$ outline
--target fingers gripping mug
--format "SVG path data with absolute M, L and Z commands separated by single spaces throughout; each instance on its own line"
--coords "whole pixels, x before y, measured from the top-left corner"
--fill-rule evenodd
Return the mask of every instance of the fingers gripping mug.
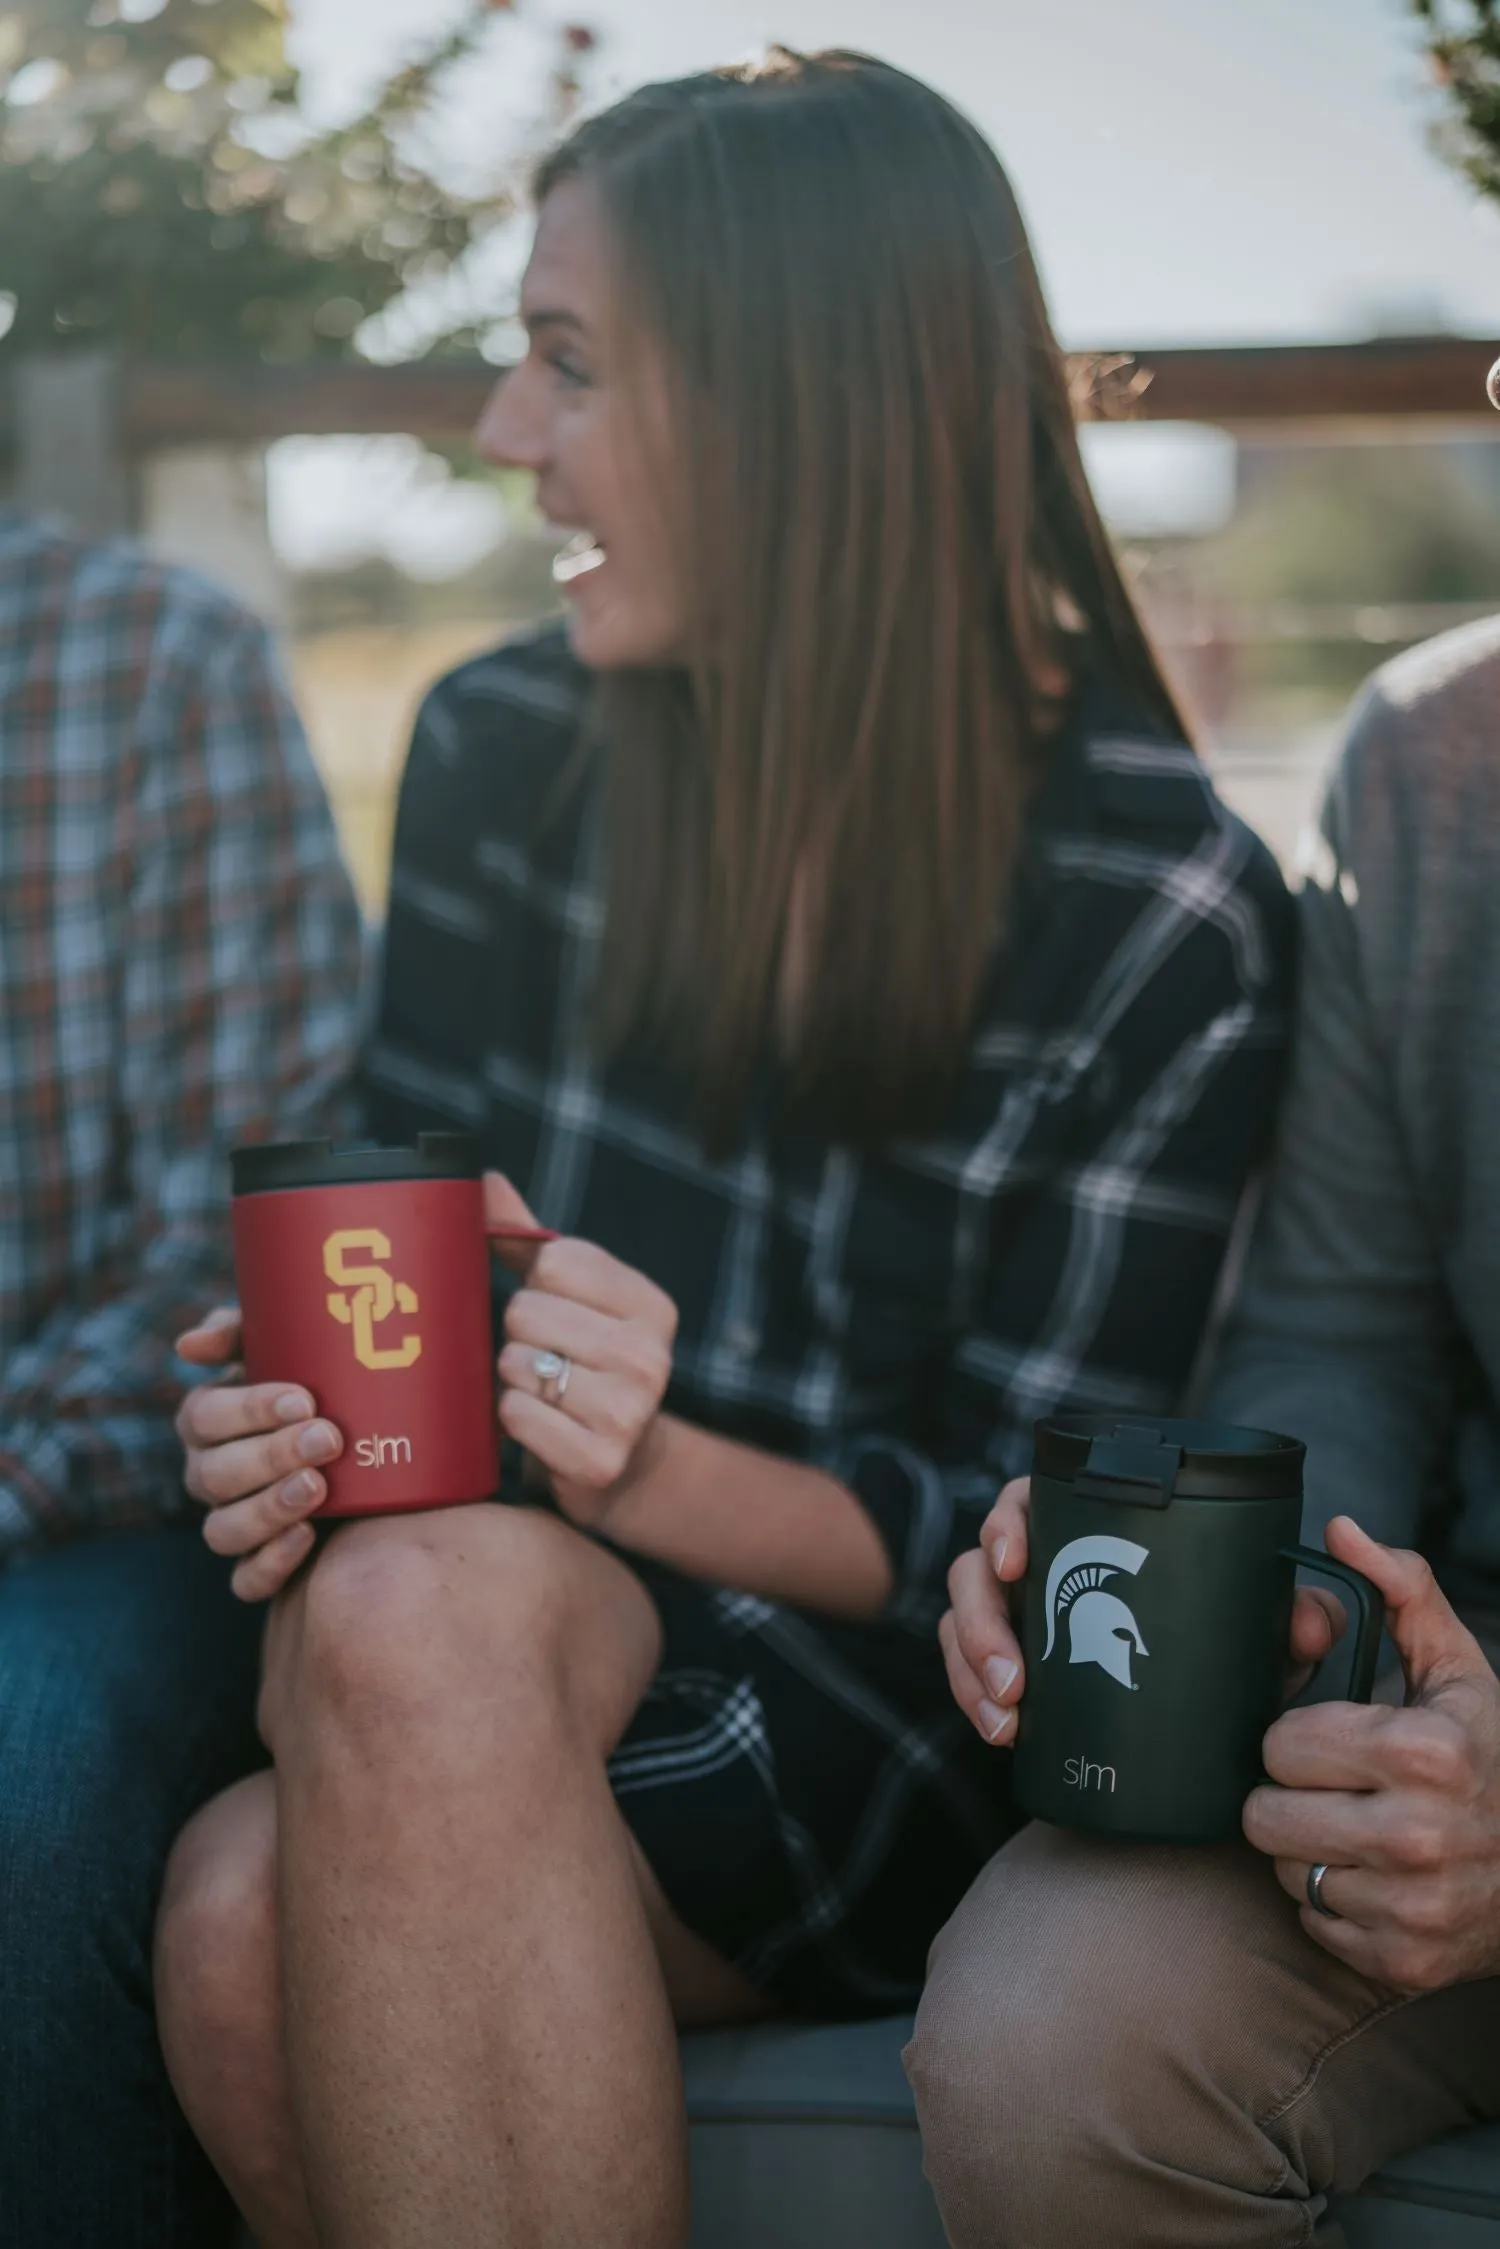
M 1305 1447 L 1295 1439 L 1231 1426 L 1188 1421 L 1132 1422 L 1109 1417 L 1062 1416 L 1037 1424 L 1022 1635 L 1026 1675 L 1015 1750 L 1014 1792 L 1026 1813 L 1061 1826 L 1159 1840 L 1202 1843 L 1238 1833 L 1244 1798 L 1263 1777 L 1263 1734 L 1282 1706 L 1296 1568 L 1333 1577 L 1353 1599 L 1356 1615 L 1349 1699 L 1369 1701 L 1383 1622 L 1382 1596 L 1360 1573 L 1298 1542 Z
M 325 1140 L 239 1148 L 233 1154 L 233 1232 L 247 1378 L 256 1383 L 286 1381 L 304 1388 L 345 1437 L 344 1453 L 324 1471 L 329 1490 L 319 1516 L 360 1515 L 462 1503 L 488 1497 L 499 1481 L 489 1258 L 479 1160 L 473 1143 L 463 1134 L 425 1133 L 414 1148 L 335 1149 Z

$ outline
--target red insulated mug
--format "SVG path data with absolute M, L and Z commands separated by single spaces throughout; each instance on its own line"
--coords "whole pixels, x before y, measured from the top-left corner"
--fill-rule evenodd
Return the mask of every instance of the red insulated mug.
M 318 1516 L 354 1516 L 459 1504 L 492 1496 L 499 1482 L 490 1274 L 480 1164 L 473 1141 L 461 1134 L 423 1133 L 414 1148 L 335 1148 L 324 1139 L 243 1147 L 232 1152 L 234 1247 L 247 1378 L 253 1383 L 288 1382 L 311 1391 L 318 1413 L 341 1429 L 345 1451 L 324 1471 L 329 1490 Z

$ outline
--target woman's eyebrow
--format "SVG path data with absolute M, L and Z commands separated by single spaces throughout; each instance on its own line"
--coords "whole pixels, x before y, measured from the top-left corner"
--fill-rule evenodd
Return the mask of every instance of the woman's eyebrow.
M 538 330 L 549 327 L 567 327 L 580 332 L 586 331 L 586 323 L 576 314 L 564 308 L 543 308 L 523 309 L 521 316 L 523 324 L 530 334 L 535 335 Z

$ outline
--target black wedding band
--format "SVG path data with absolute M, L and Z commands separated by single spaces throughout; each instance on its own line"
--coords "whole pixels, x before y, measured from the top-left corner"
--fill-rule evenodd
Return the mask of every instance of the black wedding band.
M 1315 1911 L 1327 1918 L 1341 1918 L 1336 1910 L 1324 1901 L 1322 1895 L 1322 1886 L 1329 1869 L 1327 1862 L 1310 1865 L 1306 1882 L 1306 1892 L 1309 1903 Z

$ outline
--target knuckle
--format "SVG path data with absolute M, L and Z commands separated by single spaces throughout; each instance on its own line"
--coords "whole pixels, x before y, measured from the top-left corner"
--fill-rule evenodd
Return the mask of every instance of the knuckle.
M 597 1432 L 606 1444 L 615 1448 L 632 1446 L 641 1429 L 641 1417 L 636 1400 L 628 1390 L 613 1387 L 605 1394 L 601 1409 L 602 1427 Z
M 1439 1989 L 1445 1980 L 1445 1956 L 1441 1946 L 1428 1938 L 1397 1938 L 1377 1948 L 1383 1963 L 1378 1972 L 1384 1980 L 1410 1992 Z
M 1433 1871 L 1441 1867 L 1447 1854 L 1446 1836 L 1439 1825 L 1427 1819 L 1410 1819 L 1399 1828 L 1389 1844 L 1390 1856 L 1397 1866 L 1411 1872 L 1422 1873 Z
M 268 1483 L 297 1472 L 305 1465 L 299 1449 L 300 1430 L 293 1428 L 278 1435 L 267 1450 L 267 1474 L 265 1479 Z
M 955 1559 L 948 1572 L 947 1585 L 950 1599 L 956 1609 L 968 1597 L 971 1587 L 977 1582 L 982 1582 L 982 1575 L 989 1568 L 985 1556 L 980 1549 L 969 1549 Z
M 1267 1854 L 1285 1853 L 1285 1842 L 1277 1816 L 1277 1790 L 1261 1787 L 1253 1790 L 1245 1802 L 1242 1817 L 1243 1832 L 1251 1845 Z
M 1462 1785 L 1469 1772 L 1468 1744 L 1460 1728 L 1440 1714 L 1417 1711 L 1395 1712 L 1384 1743 L 1385 1761 L 1390 1772 L 1410 1783 L 1442 1793 L 1450 1793 Z
M 558 1288 L 565 1281 L 575 1262 L 575 1245 L 565 1238 L 559 1241 L 542 1244 L 531 1269 L 532 1284 L 548 1289 Z
M 1429 1883 L 1407 1884 L 1397 1900 L 1393 1917 L 1408 1939 L 1420 1941 L 1446 1937 L 1454 1926 L 1456 1902 L 1447 1884 Z
M 212 1398 L 212 1388 L 200 1387 L 189 1392 L 183 1400 L 176 1418 L 177 1435 L 186 1447 L 202 1446 L 209 1434 L 204 1410 Z
M 666 1343 L 657 1338 L 648 1338 L 644 1346 L 642 1371 L 653 1393 L 658 1395 L 665 1390 L 670 1380 L 673 1362 L 671 1350 Z
M 199 1451 L 196 1456 L 199 1491 L 198 1496 L 213 1505 L 220 1505 L 241 1496 L 233 1487 L 232 1474 L 223 1459 L 221 1448 L 209 1448 Z
M 223 1556 L 231 1552 L 231 1546 L 226 1541 L 224 1520 L 220 1514 L 211 1512 L 203 1521 L 201 1534 L 206 1545 L 216 1554 Z

